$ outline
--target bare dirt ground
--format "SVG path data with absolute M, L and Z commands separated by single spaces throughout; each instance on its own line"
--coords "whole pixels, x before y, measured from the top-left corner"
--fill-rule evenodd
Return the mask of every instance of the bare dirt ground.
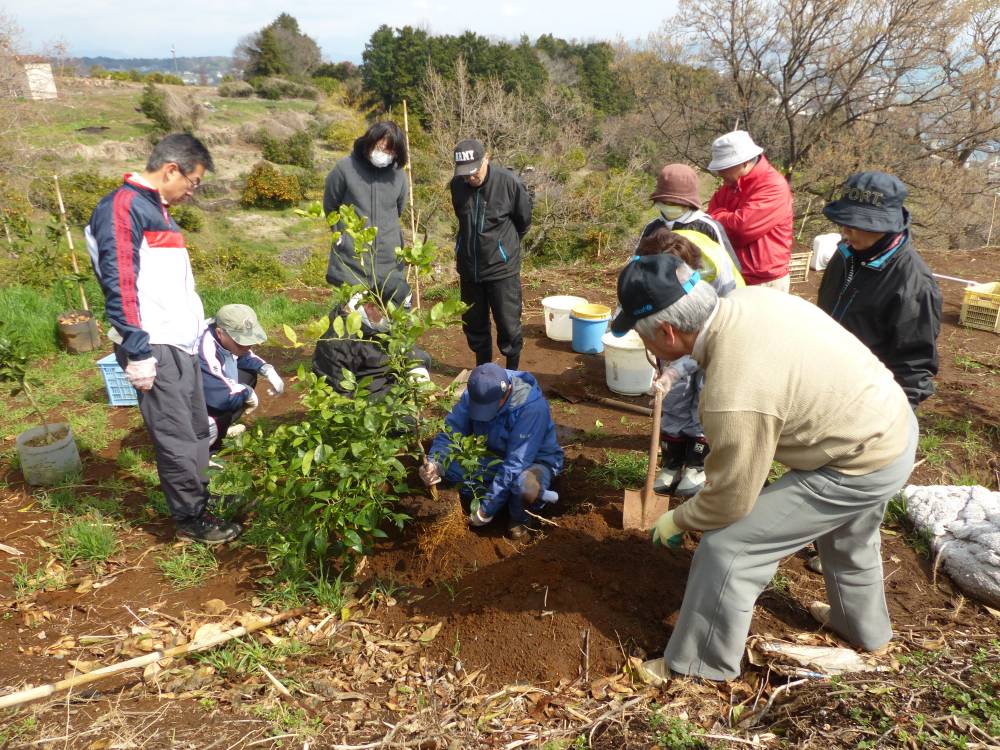
M 251 639 L 235 660 L 258 648 L 242 665 L 177 659 L 155 674 L 134 671 L 0 715 L 0 746 L 98 748 L 131 747 L 239 748 L 250 747 L 570 747 L 582 735 L 595 747 L 685 747 L 687 726 L 707 733 L 704 746 L 854 747 L 883 733 L 861 721 L 826 680 L 783 689 L 787 681 L 767 668 L 749 666 L 740 680 L 717 686 L 676 679 L 662 690 L 634 682 L 627 668 L 629 657 L 645 658 L 662 651 L 677 615 L 696 538 L 675 552 L 653 547 L 645 535 L 621 530 L 621 492 L 591 476 L 611 451 L 647 451 L 649 419 L 584 401 L 573 405 L 553 395 L 551 402 L 568 462 L 556 511 L 529 541 L 515 544 L 503 536 L 504 519 L 482 532 L 463 531 L 457 565 L 429 566 L 416 550 L 420 530 L 443 510 L 419 494 L 403 502 L 415 522 L 377 547 L 359 574 L 359 584 L 340 612 L 312 612 Z M 144 431 L 136 430 L 98 455 L 87 455 L 79 492 L 122 502 L 127 519 L 121 552 L 97 570 L 63 569 L 55 562 L 55 516 L 12 472 L 0 495 L 0 540 L 23 554 L 0 553 L 0 694 L 188 640 L 205 622 L 228 626 L 263 611 L 261 581 L 268 571 L 259 552 L 236 545 L 218 552 L 218 569 L 203 583 L 181 591 L 164 579 L 156 560 L 175 551 L 170 523 L 150 508 L 140 485 L 109 486 L 121 472 L 114 460 L 122 447 L 146 444 Z M 1000 436 L 1000 336 L 958 326 L 962 285 L 942 281 L 945 300 L 938 393 L 920 410 L 922 426 L 972 422 L 979 440 L 977 450 L 950 450 L 946 429 L 942 447 L 915 470 L 912 483 L 934 483 L 951 476 L 973 476 L 996 490 Z M 996 613 L 964 598 L 899 528 L 885 528 L 883 547 L 888 601 L 898 637 L 882 665 L 898 673 L 902 654 L 945 650 L 960 662 L 1000 634 Z M 582 265 L 525 273 L 525 347 L 521 367 L 534 373 L 547 393 L 576 388 L 607 395 L 603 359 L 545 339 L 540 300 L 549 293 L 578 294 L 596 302 L 612 303 L 615 272 Z M 823 596 L 823 581 L 795 557 L 782 563 L 780 576 L 755 607 L 751 635 L 818 645 L 838 645 L 836 639 L 818 629 L 804 607 Z M 1000 258 L 996 252 L 926 254 L 935 271 L 981 281 L 1000 280 Z M 459 329 L 428 336 L 436 382 L 444 384 L 473 361 Z M 53 583 L 29 595 L 17 596 L 12 577 L 25 562 L 49 566 Z M 262 398 L 261 417 L 297 410 L 294 390 L 277 399 Z M 915 691 L 911 710 L 933 714 L 942 699 L 933 691 Z M 813 300 L 820 278 L 814 274 L 792 291 Z M 288 366 L 292 355 L 275 349 L 273 359 Z M 284 696 L 260 666 L 291 692 Z M 972 744 L 983 738 L 966 729 Z

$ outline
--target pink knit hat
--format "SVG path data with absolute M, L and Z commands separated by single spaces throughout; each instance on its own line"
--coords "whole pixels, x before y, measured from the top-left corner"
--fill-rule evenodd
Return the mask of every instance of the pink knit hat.
M 661 170 L 657 179 L 656 188 L 650 196 L 650 201 L 670 203 L 689 206 L 694 209 L 700 209 L 701 205 L 697 175 L 693 169 L 686 165 L 677 163 L 665 165 Z

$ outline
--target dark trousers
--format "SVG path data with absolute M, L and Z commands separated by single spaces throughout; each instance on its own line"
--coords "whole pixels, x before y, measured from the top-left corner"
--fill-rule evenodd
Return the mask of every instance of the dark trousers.
M 497 342 L 500 352 L 505 355 L 507 369 L 517 369 L 523 344 L 521 327 L 522 293 L 519 274 L 503 279 L 476 283 L 462 276 L 460 280 L 461 300 L 470 307 L 463 316 L 463 327 L 470 349 L 475 353 L 477 366 L 493 360 L 493 345 L 490 324 L 491 311 L 497 330 Z
M 222 442 L 230 426 L 239 420 L 246 408 L 241 406 L 235 410 L 223 411 L 209 407 L 206 412 L 216 422 L 217 428 L 216 440 L 210 446 L 210 453 L 214 454 L 221 449 Z M 253 389 L 256 387 L 258 377 L 256 372 L 238 369 L 238 383 L 249 386 Z
M 153 344 L 150 349 L 157 362 L 155 379 L 151 391 L 137 391 L 139 408 L 153 443 L 161 488 L 174 519 L 179 522 L 202 515 L 208 498 L 209 429 L 198 356 L 170 346 Z M 115 346 L 116 357 L 123 370 L 127 364 L 125 353 Z

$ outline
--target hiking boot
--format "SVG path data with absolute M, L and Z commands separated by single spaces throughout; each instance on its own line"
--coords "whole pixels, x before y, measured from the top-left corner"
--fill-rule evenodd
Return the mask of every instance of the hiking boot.
M 204 511 L 201 516 L 176 523 L 176 536 L 180 539 L 185 539 L 210 545 L 219 544 L 231 541 L 238 537 L 243 530 L 240 524 L 222 520 Z
M 709 451 L 709 445 L 702 439 L 688 441 L 686 445 L 685 458 L 685 467 L 681 479 L 674 492 L 679 497 L 691 497 L 698 493 L 704 486 L 706 479 L 704 468 L 704 463 Z
M 681 475 L 684 463 L 686 448 L 686 441 L 682 438 L 665 436 L 661 450 L 661 469 L 654 482 L 653 491 L 660 494 L 668 494 Z

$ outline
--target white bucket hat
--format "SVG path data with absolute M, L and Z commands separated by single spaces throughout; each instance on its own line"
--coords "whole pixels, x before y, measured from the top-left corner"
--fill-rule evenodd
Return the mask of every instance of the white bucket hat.
M 755 143 L 748 132 L 741 130 L 735 130 L 719 137 L 712 142 L 712 159 L 708 167 L 708 171 L 717 172 L 744 163 L 763 153 L 763 149 Z

